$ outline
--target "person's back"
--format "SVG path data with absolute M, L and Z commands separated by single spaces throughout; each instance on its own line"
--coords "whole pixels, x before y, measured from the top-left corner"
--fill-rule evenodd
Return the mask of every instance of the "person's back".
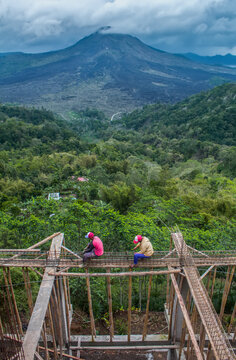
M 94 236 L 93 241 L 94 251 L 96 256 L 102 256 L 104 252 L 103 245 L 103 244 L 100 238 L 96 236 Z
M 148 238 L 143 236 L 142 239 L 141 243 L 140 241 L 140 245 L 139 247 L 140 251 L 137 253 L 144 254 L 146 256 L 152 256 L 154 252 L 153 249 L 153 247 L 149 239 Z

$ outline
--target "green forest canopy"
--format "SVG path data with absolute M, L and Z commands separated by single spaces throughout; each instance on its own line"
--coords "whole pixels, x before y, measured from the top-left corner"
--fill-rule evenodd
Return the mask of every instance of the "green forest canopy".
M 170 230 L 177 225 L 182 232 L 187 243 L 199 249 L 235 249 L 236 239 L 236 135 L 236 84 L 226 84 L 205 93 L 201 93 L 175 105 L 154 104 L 125 115 L 120 119 L 112 122 L 99 111 L 91 109 L 69 114 L 71 120 L 66 122 L 47 111 L 0 104 L 0 248 L 19 248 L 27 247 L 55 232 L 62 231 L 65 235 L 67 246 L 75 251 L 82 250 L 86 244 L 85 233 L 92 231 L 104 240 L 105 251 L 132 250 L 132 238 L 139 233 L 151 238 L 155 250 L 167 250 L 169 246 Z M 60 201 L 48 200 L 48 194 L 59 192 L 61 197 Z M 79 284 L 75 283 L 72 290 L 75 297 Z M 78 181 L 78 177 L 84 177 L 86 181 Z M 96 311 L 100 314 L 104 309 Z

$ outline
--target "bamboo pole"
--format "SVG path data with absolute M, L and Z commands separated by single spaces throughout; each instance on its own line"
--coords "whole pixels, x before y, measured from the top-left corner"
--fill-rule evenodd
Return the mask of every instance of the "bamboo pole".
M 148 294 L 146 307 L 146 311 L 144 325 L 143 330 L 142 341 L 144 341 L 146 337 L 147 331 L 148 318 L 149 312 L 150 297 L 151 293 L 152 277 L 152 275 L 149 276 L 149 277 Z
M 109 275 L 107 278 L 108 300 L 109 312 L 109 319 L 110 327 L 109 325 L 110 337 L 110 342 L 114 341 L 113 340 L 114 334 L 114 324 L 113 320 L 112 303 L 112 297 L 111 284 L 111 280 Z M 109 267 L 107 270 L 108 274 L 110 271 Z
M 91 292 L 90 285 L 90 280 L 88 276 L 86 278 L 87 289 L 88 297 L 89 308 L 90 318 L 91 331 L 92 341 L 94 341 L 94 337 L 96 337 L 96 333 L 94 317 L 93 313 L 92 304 Z M 86 268 L 86 272 L 88 275 L 88 271 Z
M 128 299 L 128 342 L 130 342 L 131 334 L 131 315 L 132 299 L 132 276 L 129 276 L 129 282 Z M 132 271 L 131 268 L 130 271 Z

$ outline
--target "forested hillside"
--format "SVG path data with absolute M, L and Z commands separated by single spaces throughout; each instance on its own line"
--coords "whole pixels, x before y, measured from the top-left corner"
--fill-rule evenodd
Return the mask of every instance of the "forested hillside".
M 107 250 L 131 249 L 130 240 L 136 232 L 141 232 L 151 237 L 156 244 L 156 249 L 165 249 L 168 241 L 168 230 L 161 221 L 170 227 L 177 224 L 195 246 L 210 248 L 220 246 L 229 247 L 234 237 L 236 152 L 235 135 L 236 107 L 235 103 L 236 85 L 222 85 L 207 93 L 202 93 L 174 106 L 160 105 L 147 106 L 142 110 L 134 112 L 112 123 L 100 112 L 93 110 L 71 115 L 71 123 L 56 119 L 50 112 L 4 105 L 0 105 L 0 165 L 1 247 L 27 245 L 37 237 L 42 237 L 54 231 L 63 231 L 71 246 L 77 248 L 79 236 L 82 240 L 84 234 L 90 228 L 99 233 L 106 243 Z M 64 197 L 59 202 L 46 199 L 49 192 L 59 192 Z M 85 177 L 89 181 L 79 182 L 77 177 Z M 49 218 L 50 213 L 56 213 L 53 217 Z
M 199 249 L 235 249 L 236 240 L 236 135 L 236 84 L 222 86 L 208 92 L 199 94 L 175 105 L 164 105 L 158 104 L 145 107 L 112 122 L 97 110 L 88 110 L 78 113 L 70 113 L 71 122 L 66 122 L 57 118 L 50 112 L 5 105 L 0 105 L 0 248 L 26 247 L 51 234 L 59 231 L 64 232 L 67 246 L 75 251 L 82 250 L 86 244 L 85 234 L 91 230 L 103 239 L 106 251 L 132 250 L 132 238 L 139 233 L 147 236 L 152 240 L 155 250 L 167 250 L 169 245 L 170 230 L 177 225 L 183 233 L 187 243 Z M 60 201 L 48 200 L 48 193 L 60 192 Z

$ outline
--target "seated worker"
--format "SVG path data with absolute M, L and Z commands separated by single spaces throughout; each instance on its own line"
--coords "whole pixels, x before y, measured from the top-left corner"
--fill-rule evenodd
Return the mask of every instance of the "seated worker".
M 133 241 L 135 245 L 136 244 L 137 244 L 134 248 L 133 250 L 136 250 L 138 247 L 140 250 L 139 252 L 134 254 L 134 264 L 131 265 L 131 269 L 132 268 L 137 265 L 139 258 L 148 258 L 152 256 L 154 252 L 153 249 L 152 245 L 149 239 L 146 237 L 139 235 L 137 235 Z
M 102 256 L 104 252 L 103 245 L 103 244 L 99 237 L 95 236 L 92 232 L 90 232 L 84 237 L 91 240 L 83 252 L 83 262 L 86 262 L 89 258 L 93 258 L 97 257 Z

